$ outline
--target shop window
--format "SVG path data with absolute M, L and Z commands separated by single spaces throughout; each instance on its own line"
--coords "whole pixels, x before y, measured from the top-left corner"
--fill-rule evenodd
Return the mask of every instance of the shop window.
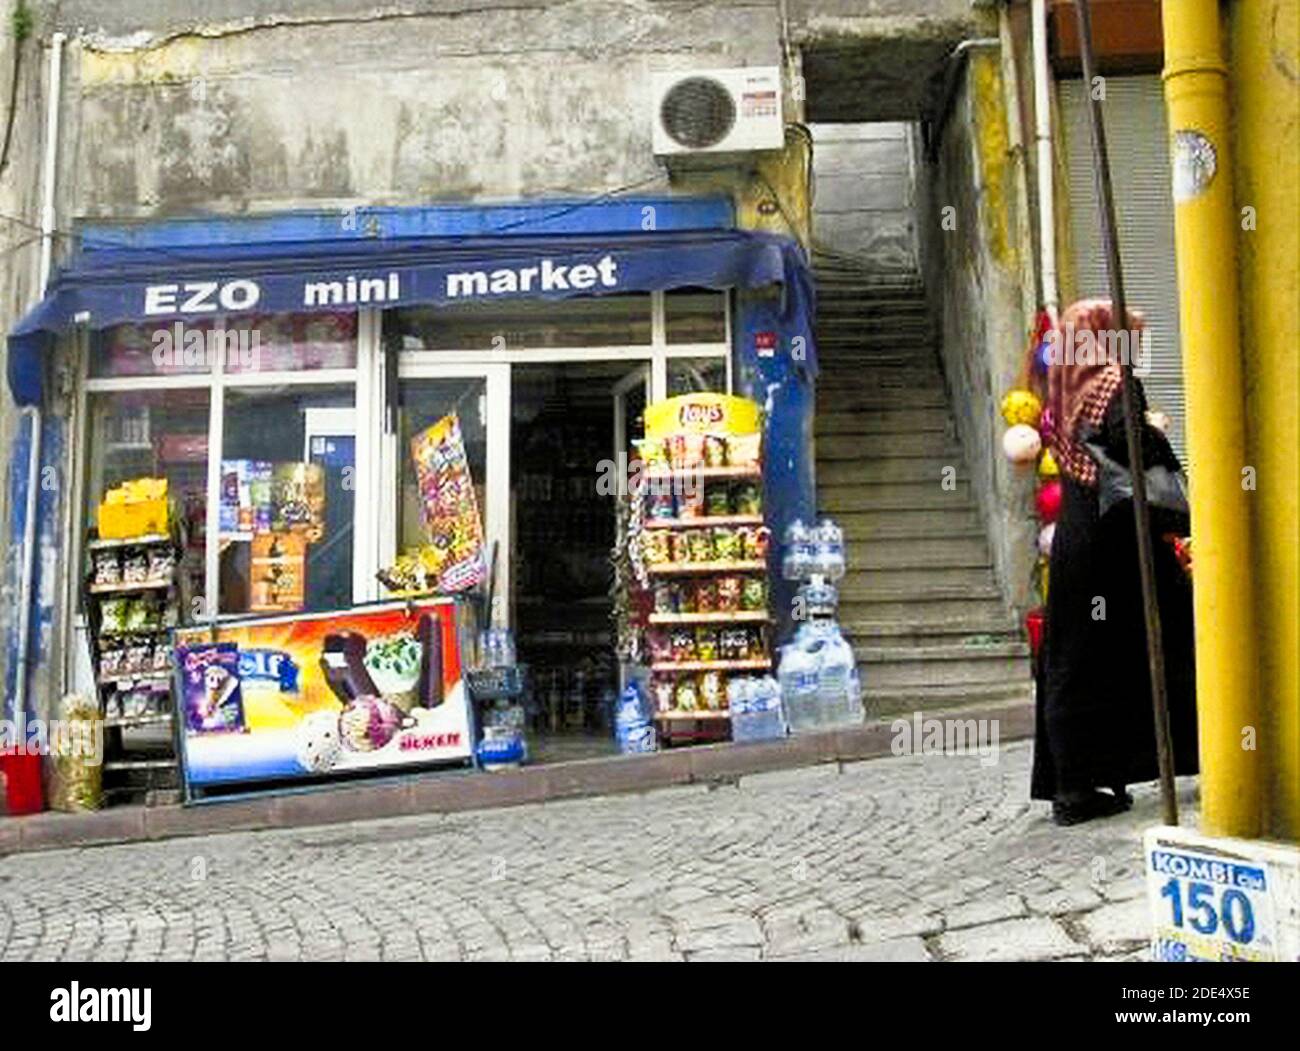
M 226 387 L 220 491 L 220 613 L 232 614 L 310 611 L 344 608 L 351 604 L 356 471 L 355 392 L 351 385 L 294 385 L 267 387 Z
M 391 321 L 386 318 L 386 328 L 393 324 L 402 337 L 402 350 L 503 350 L 640 345 L 649 345 L 652 337 L 651 297 L 647 294 L 622 294 L 551 301 L 524 299 L 468 303 L 434 309 L 412 309 L 396 311 Z
M 727 337 L 727 298 L 724 292 L 706 290 L 685 289 L 666 292 L 664 307 L 665 337 L 667 344 L 700 344 L 725 342 Z
M 169 496 L 184 546 L 180 575 L 183 617 L 199 619 L 203 610 L 207 471 L 209 447 L 209 392 L 205 387 L 173 390 L 104 392 L 90 395 L 88 403 L 87 523 L 97 529 L 98 508 L 109 490 L 125 482 L 144 477 L 167 479 Z
M 727 359 L 721 356 L 671 358 L 667 360 L 667 396 L 706 392 L 729 393 L 727 378 Z
M 428 535 L 422 515 L 422 501 L 416 466 L 411 454 L 412 439 L 450 413 L 455 413 L 459 421 L 481 521 L 486 507 L 485 483 L 487 470 L 486 381 L 483 377 L 411 379 L 402 381 L 398 457 L 400 465 L 397 535 L 399 550 L 409 550 L 421 547 L 428 543 Z
M 115 326 L 95 334 L 89 364 L 89 375 L 92 379 L 147 376 L 191 375 L 208 373 L 211 369 L 212 354 L 219 347 L 215 320 L 204 322 L 129 324 Z M 225 346 L 225 338 L 221 336 L 221 346 Z
M 230 329 L 237 333 L 236 353 L 226 355 L 226 372 L 237 373 L 355 368 L 357 359 L 357 314 L 341 312 L 337 313 L 261 315 L 230 321 Z

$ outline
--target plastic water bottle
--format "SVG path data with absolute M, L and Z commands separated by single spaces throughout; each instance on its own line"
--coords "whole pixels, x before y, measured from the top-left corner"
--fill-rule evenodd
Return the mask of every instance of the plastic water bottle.
M 797 518 L 788 527 L 784 537 L 783 574 L 786 579 L 795 580 L 805 578 L 811 570 L 812 547 L 809 529 Z
M 845 575 L 846 565 L 843 532 L 831 519 L 824 519 L 812 529 L 812 550 L 810 560 L 810 572 L 827 578 L 833 581 L 838 580 Z
M 615 710 L 614 717 L 615 738 L 620 752 L 624 754 L 655 752 L 657 745 L 655 729 L 650 719 L 647 704 L 636 684 L 632 683 L 626 687 Z
M 823 725 L 838 726 L 860 720 L 860 705 L 854 694 L 855 660 L 852 648 L 843 637 L 837 625 L 831 624 L 828 629 L 818 678 L 817 703 Z
M 778 670 L 780 693 L 792 732 L 798 732 L 816 729 L 820 721 L 818 717 L 818 688 L 822 643 L 803 630 L 808 625 L 803 625 L 794 642 L 784 647 Z

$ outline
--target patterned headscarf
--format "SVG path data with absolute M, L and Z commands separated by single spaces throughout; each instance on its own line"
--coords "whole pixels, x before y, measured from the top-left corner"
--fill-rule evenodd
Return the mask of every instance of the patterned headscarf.
M 1074 360 L 1077 350 L 1077 333 L 1087 331 L 1095 335 L 1113 330 L 1110 300 L 1093 299 L 1075 302 L 1064 312 L 1056 329 L 1055 345 L 1048 367 L 1048 403 L 1054 424 L 1050 441 L 1054 457 L 1062 472 L 1084 485 L 1096 486 L 1096 463 L 1078 440 L 1085 428 L 1101 426 L 1112 399 L 1122 385 L 1122 367 L 1118 362 L 1101 360 L 1101 348 L 1114 345 L 1109 341 L 1093 340 L 1093 353 L 1082 355 L 1083 361 Z M 1140 330 L 1143 324 L 1141 314 L 1129 310 L 1130 328 Z

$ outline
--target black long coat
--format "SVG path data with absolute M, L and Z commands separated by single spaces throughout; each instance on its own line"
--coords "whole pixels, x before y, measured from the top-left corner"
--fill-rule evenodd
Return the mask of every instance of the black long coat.
M 1118 505 L 1100 520 L 1096 490 L 1063 476 L 1063 500 L 1050 556 L 1045 630 L 1037 667 L 1036 734 L 1030 795 L 1036 799 L 1052 799 L 1060 792 L 1150 781 L 1159 777 L 1136 540 L 1131 502 Z M 1160 533 L 1173 522 L 1153 522 L 1155 565 L 1176 773 L 1180 775 L 1198 772 L 1191 582 Z M 1117 393 L 1108 410 L 1102 435 L 1109 456 L 1127 465 L 1121 401 Z M 1143 462 L 1178 466 L 1177 458 L 1161 433 L 1143 423 Z

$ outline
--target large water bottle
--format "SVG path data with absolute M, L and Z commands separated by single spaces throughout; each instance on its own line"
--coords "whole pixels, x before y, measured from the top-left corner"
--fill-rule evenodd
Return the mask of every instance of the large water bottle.
M 852 650 L 842 636 L 837 625 L 831 624 L 828 628 L 823 646 L 817 685 L 817 705 L 820 723 L 826 726 L 839 726 L 851 720 L 848 700 L 850 693 L 850 680 L 854 665 Z
M 820 723 L 818 708 L 818 686 L 822 643 L 814 634 L 802 630 L 809 625 L 802 625 L 795 641 L 783 648 L 782 658 L 778 670 L 781 697 L 792 733 L 816 729 Z
M 624 754 L 655 752 L 657 745 L 655 729 L 650 719 L 647 705 L 636 684 L 632 683 L 625 688 L 615 709 L 614 718 L 615 739 L 620 752 Z

